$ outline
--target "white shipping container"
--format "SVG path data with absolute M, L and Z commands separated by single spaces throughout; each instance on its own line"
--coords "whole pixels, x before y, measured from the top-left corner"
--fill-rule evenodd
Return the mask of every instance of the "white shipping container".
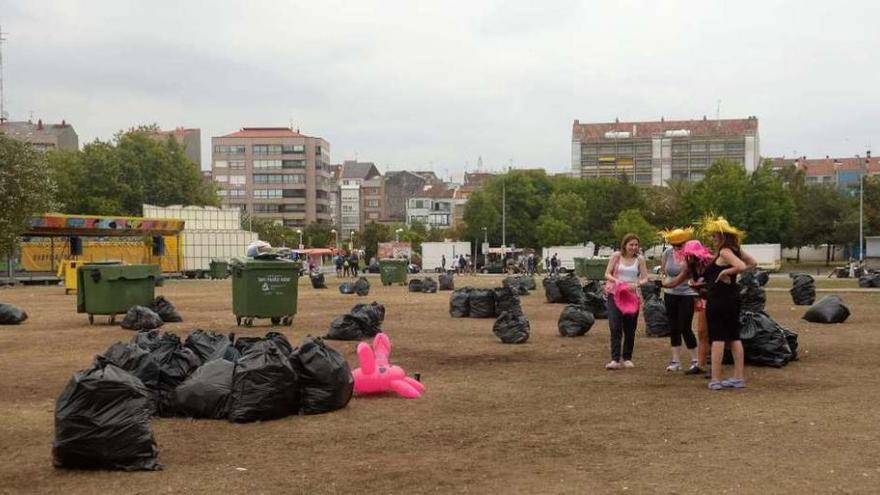
M 542 249 L 542 260 L 543 264 L 555 254 L 560 262 L 560 267 L 570 270 L 575 270 L 574 258 L 593 258 L 594 246 L 593 242 L 586 245 L 566 246 L 554 246 Z M 545 269 L 549 269 L 548 265 Z
M 780 244 L 743 244 L 742 249 L 755 258 L 759 268 L 770 271 L 777 271 L 781 269 L 782 253 L 782 249 Z
M 187 206 L 174 205 L 166 207 L 162 207 L 144 204 L 143 209 L 143 216 L 149 218 L 169 218 L 180 219 L 186 221 L 185 230 L 236 230 L 240 228 L 240 210 L 236 208 L 225 207 L 221 208 L 213 207 Z
M 450 270 L 453 266 L 453 260 L 462 254 L 466 255 L 472 255 L 471 246 L 471 242 L 423 242 L 421 246 L 422 254 L 422 269 L 425 271 L 433 271 L 437 268 L 441 268 L 442 260 L 444 254 L 446 258 L 446 268 Z
M 243 256 L 248 245 L 259 237 L 256 233 L 245 231 L 215 230 L 183 230 L 182 235 L 184 258 L 184 271 L 208 270 L 211 259 L 217 258 L 222 259 L 228 259 L 234 256 Z

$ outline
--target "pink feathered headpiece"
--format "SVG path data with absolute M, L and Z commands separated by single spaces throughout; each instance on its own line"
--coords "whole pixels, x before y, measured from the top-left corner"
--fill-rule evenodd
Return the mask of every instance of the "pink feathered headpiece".
M 713 255 L 710 250 L 703 245 L 699 240 L 690 240 L 685 243 L 681 250 L 681 255 L 688 257 L 693 257 L 702 262 L 707 262 L 713 260 Z

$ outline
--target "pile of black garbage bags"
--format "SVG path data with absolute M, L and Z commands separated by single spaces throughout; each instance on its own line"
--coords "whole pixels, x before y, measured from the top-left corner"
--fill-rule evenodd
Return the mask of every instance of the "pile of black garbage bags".
M 309 276 L 311 284 L 314 289 L 325 289 L 327 288 L 324 274 L 319 272 L 317 273 L 310 273 Z
M 385 306 L 375 301 L 369 304 L 356 304 L 349 313 L 338 317 L 331 322 L 330 327 L 324 338 L 332 340 L 362 340 L 374 337 L 377 333 L 381 332 L 381 325 L 385 318 Z
M 439 284 L 439 290 L 444 291 L 449 291 L 454 290 L 454 277 L 452 273 L 443 273 L 438 276 Z
M 607 300 L 604 290 L 604 284 L 599 281 L 591 281 L 582 286 L 574 273 L 546 277 L 543 281 L 543 286 L 547 302 L 554 303 L 568 304 L 561 313 L 558 322 L 558 331 L 561 336 L 570 337 L 583 336 L 589 331 L 596 319 L 607 319 Z
M 509 288 L 521 296 L 529 295 L 529 291 L 536 290 L 536 283 L 533 277 L 524 275 L 520 276 L 514 276 L 503 278 L 502 285 Z
M 795 305 L 803 305 L 807 306 L 811 305 L 815 302 L 816 296 L 815 280 L 809 274 L 803 273 L 792 273 L 789 275 L 792 280 L 792 288 L 789 290 Z
M 339 285 L 339 291 L 343 294 L 356 294 L 359 296 L 365 296 L 369 295 L 370 283 L 364 276 L 358 278 L 355 282 L 346 282 Z
M 422 279 L 411 279 L 408 283 L 408 291 L 416 293 L 436 293 L 438 289 L 438 283 L 431 277 L 426 277 Z M 442 278 L 444 275 L 441 275 L 441 280 Z
M 130 308 L 120 324 L 122 328 L 138 331 L 157 329 L 165 323 L 172 322 L 182 322 L 183 320 L 181 316 L 172 303 L 162 296 L 157 296 L 149 307 L 137 305 Z
M 843 302 L 840 296 L 831 294 L 826 296 L 807 310 L 803 317 L 806 321 L 826 324 L 843 323 L 851 314 L 849 309 Z
M 798 359 L 798 337 L 797 333 L 780 325 L 765 312 L 741 311 L 740 316 L 741 329 L 740 336 L 744 350 L 745 362 L 754 365 L 776 367 L 782 367 L 790 362 Z
M 28 317 L 27 313 L 24 310 L 17 306 L 12 304 L 0 303 L 0 325 L 18 325 L 25 321 Z
M 353 379 L 350 367 L 342 355 L 325 344 L 322 339 L 307 335 L 298 349 L 292 346 L 283 334 L 271 332 L 264 337 L 235 337 L 197 329 L 182 342 L 176 334 L 154 330 L 139 333 L 128 343 L 116 343 L 96 358 L 92 366 L 75 374 L 56 401 L 53 464 L 60 468 L 139 470 L 161 470 L 155 439 L 149 423 L 151 415 L 219 419 L 242 423 L 275 419 L 291 415 L 325 413 L 345 407 L 353 394 Z
M 526 342 L 530 335 L 530 325 L 522 310 L 518 292 L 509 286 L 486 289 L 468 287 L 457 289 L 453 292 L 450 298 L 450 316 L 457 318 L 469 317 L 474 318 L 496 318 L 493 328 L 493 333 L 504 343 L 510 343 L 517 344 Z

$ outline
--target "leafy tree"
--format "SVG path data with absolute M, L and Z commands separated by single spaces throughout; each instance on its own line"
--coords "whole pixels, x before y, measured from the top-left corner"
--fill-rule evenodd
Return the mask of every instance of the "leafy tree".
M 378 243 L 390 241 L 394 239 L 394 232 L 398 227 L 393 225 L 370 222 L 364 228 L 361 238 L 367 259 L 377 256 L 378 250 Z
M 615 246 L 621 240 L 613 233 L 612 226 L 622 211 L 633 209 L 644 210 L 644 202 L 640 190 L 635 186 L 616 179 L 602 178 L 593 179 L 583 179 L 581 187 L 585 188 L 582 194 L 586 210 L 586 224 L 584 230 L 587 238 L 598 246 Z
M 791 223 L 794 213 L 794 202 L 780 177 L 773 172 L 771 164 L 766 163 L 755 171 L 749 178 L 749 184 L 744 194 L 742 208 L 746 214 L 743 226 L 746 230 L 748 241 L 752 243 L 775 243 L 784 241 L 786 228 Z
M 585 242 L 586 233 L 583 229 L 586 217 L 586 205 L 576 192 L 570 191 L 561 192 L 557 191 L 550 195 L 543 212 L 537 222 L 537 235 L 538 245 L 543 246 L 565 245 Z
M 331 224 L 325 223 L 313 222 L 306 225 L 303 229 L 303 241 L 304 245 L 311 248 L 334 247 L 335 238 L 331 230 L 333 228 Z
M 117 133 L 112 142 L 96 141 L 85 146 L 82 151 L 50 152 L 48 157 L 58 189 L 55 198 L 66 213 L 141 215 L 143 203 L 162 205 L 179 204 L 190 205 L 218 205 L 219 201 L 213 186 L 203 181 L 198 165 L 187 159 L 183 148 L 174 140 L 170 138 L 164 141 L 154 139 L 150 134 L 152 126 Z
M 658 238 L 658 233 L 657 228 L 648 223 L 637 209 L 629 209 L 621 212 L 612 225 L 612 231 L 619 244 L 623 237 L 629 233 L 636 234 L 640 240 L 640 246 L 645 249 L 657 244 Z
M 500 244 L 501 236 L 501 205 L 500 201 L 496 203 L 493 199 L 493 196 L 487 191 L 481 190 L 474 193 L 468 200 L 464 208 L 463 219 L 465 226 L 465 230 L 467 238 L 475 238 L 484 239 L 484 233 L 483 229 L 485 226 L 487 232 L 490 244 L 496 245 Z
M 263 241 L 267 242 L 274 247 L 279 247 L 283 246 L 290 247 L 295 247 L 300 239 L 294 230 L 268 219 L 253 217 L 249 218 L 245 215 L 242 215 L 242 227 L 258 234 L 258 238 Z
M 670 180 L 667 186 L 656 186 L 643 189 L 643 194 L 646 207 L 643 211 L 646 220 L 653 225 L 667 229 L 680 227 L 693 224 L 699 218 L 692 218 L 693 214 L 688 207 L 686 200 L 694 186 L 693 182 L 681 179 Z
M 8 138 L 0 133 L 0 255 L 11 256 L 16 249 L 20 234 L 29 228 L 31 219 L 34 215 L 47 212 L 52 205 L 50 200 L 54 187 L 44 155 L 34 150 L 29 144 Z
M 708 170 L 704 179 L 695 185 L 686 198 L 687 207 L 692 218 L 699 219 L 708 214 L 722 215 L 733 225 L 745 228 L 747 220 L 746 196 L 749 185 L 749 178 L 745 170 L 740 164 L 726 160 L 718 160 L 712 164 Z

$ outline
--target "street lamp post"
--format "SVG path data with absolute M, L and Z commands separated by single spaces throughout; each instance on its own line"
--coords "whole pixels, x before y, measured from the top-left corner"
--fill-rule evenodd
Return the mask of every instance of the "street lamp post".
M 860 172 L 860 193 L 859 216 L 859 261 L 860 267 L 864 262 L 864 229 L 863 225 L 864 221 L 864 214 L 863 210 L 864 204 L 864 176 L 870 164 L 871 151 L 869 149 L 866 153 L 866 157 Z
M 338 253 L 339 248 L 338 233 L 336 229 L 331 229 L 331 232 L 334 236 L 334 244 L 337 251 Z
M 298 249 L 303 249 L 303 232 L 301 229 L 297 229 L 295 233 L 299 234 L 299 240 Z
M 482 227 L 482 231 L 484 232 L 484 244 L 488 244 L 487 229 L 487 227 Z
M 399 228 L 395 230 L 395 241 L 398 242 L 399 242 L 399 234 L 404 230 L 401 228 Z
M 350 234 L 350 249 L 353 250 L 354 250 L 355 243 L 354 242 L 355 231 L 351 229 Z

